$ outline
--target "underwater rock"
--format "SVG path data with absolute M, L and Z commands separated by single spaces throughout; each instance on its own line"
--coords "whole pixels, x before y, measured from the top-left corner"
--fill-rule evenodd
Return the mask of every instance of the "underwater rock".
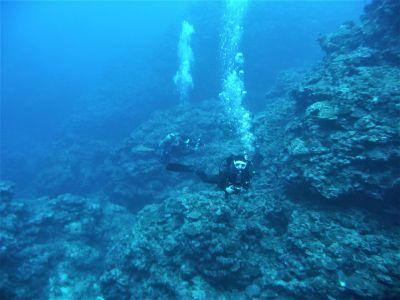
M 130 217 L 126 211 L 116 209 L 111 205 L 96 198 L 86 198 L 65 194 L 55 198 L 44 197 L 25 201 L 17 199 L 0 212 L 0 258 L 1 262 L 0 271 L 0 295 L 6 295 L 1 299 L 42 299 L 55 297 L 68 298 L 96 297 L 101 293 L 92 287 L 96 282 L 96 273 L 100 274 L 102 269 L 102 258 L 105 254 L 107 243 L 113 244 L 114 240 L 119 238 L 124 234 L 121 224 L 129 224 Z
M 400 2 L 391 1 L 375 1 L 366 8 L 360 26 L 350 23 L 344 24 L 336 33 L 328 35 L 320 40 L 322 48 L 328 53 L 322 63 L 316 67 L 297 89 L 293 90 L 291 94 L 296 102 L 298 114 L 289 125 L 286 134 L 286 155 L 281 159 L 286 161 L 286 179 L 289 192 L 297 197 L 310 198 L 323 198 L 331 200 L 341 199 L 360 203 L 371 200 L 397 201 L 395 194 L 400 195 L 400 186 L 398 180 L 400 176 L 400 134 L 398 126 L 400 94 L 398 83 L 400 76 L 400 63 L 387 59 L 390 51 L 394 57 L 400 50 L 400 45 L 396 28 L 398 32 Z
M 177 196 L 155 205 L 145 207 L 137 216 L 137 222 L 132 228 L 125 251 L 119 253 L 109 252 L 109 264 L 101 279 L 101 289 L 105 299 L 125 297 L 165 298 L 182 297 L 199 293 L 208 298 L 224 297 L 229 298 L 241 297 L 248 299 L 274 296 L 300 298 L 305 294 L 314 298 L 332 297 L 337 298 L 362 296 L 367 297 L 390 297 L 396 294 L 396 276 L 395 266 L 400 262 L 400 258 L 397 254 L 400 248 L 398 230 L 389 224 L 378 223 L 372 214 L 356 210 L 332 211 L 315 210 L 302 204 L 284 201 L 285 211 L 271 209 L 265 214 L 261 213 L 265 198 L 261 196 L 249 201 L 250 197 L 233 198 L 228 201 L 221 195 L 212 196 L 176 191 Z M 229 211 L 230 218 L 221 223 L 215 215 L 221 210 Z M 362 270 L 363 285 L 358 270 Z
M 252 284 L 246 288 L 246 294 L 249 298 L 253 299 L 255 297 L 259 296 L 259 295 L 261 291 L 260 287 L 256 284 Z
M 307 69 L 295 68 L 287 69 L 282 71 L 278 73 L 275 84 L 271 89 L 266 92 L 266 98 L 270 101 L 276 98 L 285 98 L 289 95 L 292 90 L 296 89 L 303 78 L 306 71 L 308 71 Z
M 329 121 L 333 121 L 337 119 L 337 109 L 334 107 L 330 105 L 328 101 L 322 101 L 320 102 L 316 102 L 309 106 L 306 110 L 305 114 L 308 118 L 309 117 L 313 115 L 318 119 L 322 121 L 326 120 Z
M 89 140 L 83 140 L 75 137 L 68 136 L 63 139 L 57 141 L 52 144 L 51 149 L 45 156 L 36 168 L 41 169 L 35 177 L 33 181 L 33 186 L 36 187 L 31 193 L 40 196 L 44 195 L 54 197 L 66 192 L 82 195 L 88 195 L 96 192 L 102 189 L 107 181 L 108 175 L 105 169 L 105 162 L 110 155 L 112 147 L 108 144 L 104 142 Z
M 361 48 L 369 51 L 378 50 L 377 53 L 383 61 L 396 63 L 400 62 L 399 50 L 400 42 L 398 38 L 400 25 L 400 3 L 396 0 L 375 0 L 364 7 L 364 15 L 361 16 L 361 24 L 357 25 L 353 22 L 346 22 L 335 32 L 322 37 L 319 40 L 321 47 L 329 56 L 335 56 L 348 53 Z
M 306 146 L 304 141 L 299 138 L 295 138 L 288 147 L 288 151 L 290 155 L 294 156 L 305 155 L 309 154 L 310 151 L 309 150 Z
M 0 181 L 0 196 L 2 201 L 7 202 L 8 202 L 13 198 L 14 194 L 14 184 L 8 181 Z
M 320 38 L 319 41 L 321 47 L 325 52 L 329 54 L 336 53 L 347 52 L 355 49 L 361 45 L 361 39 L 360 35 L 362 30 L 353 22 L 348 22 L 341 25 L 337 32 L 329 34 Z
M 395 0 L 383 0 L 379 1 L 373 1 L 365 7 L 365 14 L 361 18 L 362 27 L 361 28 L 365 42 L 371 47 L 375 47 L 383 49 L 394 49 L 399 55 L 398 49 L 400 45 L 400 42 L 398 38 L 400 25 L 400 3 Z

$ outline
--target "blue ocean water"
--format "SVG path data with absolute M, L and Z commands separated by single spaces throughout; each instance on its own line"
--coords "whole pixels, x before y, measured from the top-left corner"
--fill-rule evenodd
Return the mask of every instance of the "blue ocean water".
M 277 1 L 228 0 L 218 1 L 1 1 L 1 38 L 0 269 L 0 299 L 395 299 L 400 296 L 399 252 L 400 142 L 398 126 L 400 88 L 399 3 L 395 0 L 349 1 Z
M 66 134 L 66 123 L 75 118 L 85 118 L 81 127 L 74 129 L 78 136 L 115 142 L 122 139 L 154 110 L 166 108 L 179 103 L 171 78 L 178 67 L 177 46 L 181 22 L 188 19 L 197 30 L 192 45 L 195 57 L 193 72 L 195 83 L 191 101 L 196 102 L 217 97 L 221 85 L 220 66 L 218 54 L 223 2 L 155 1 L 149 3 L 138 1 L 120 3 L 100 2 L 48 2 L 2 1 L 2 167 L 4 176 L 25 186 L 32 180 L 35 167 L 29 167 L 53 142 Z M 246 57 L 245 72 L 249 95 L 245 103 L 248 107 L 258 109 L 265 106 L 264 92 L 266 88 L 272 85 L 278 72 L 291 67 L 301 67 L 315 62 L 322 54 L 316 42 L 318 35 L 332 31 L 345 20 L 356 20 L 362 11 L 363 3 L 359 1 L 339 2 L 255 2 L 249 4 L 242 44 Z M 21 154 L 23 158 L 19 166 L 13 163 L 15 154 Z

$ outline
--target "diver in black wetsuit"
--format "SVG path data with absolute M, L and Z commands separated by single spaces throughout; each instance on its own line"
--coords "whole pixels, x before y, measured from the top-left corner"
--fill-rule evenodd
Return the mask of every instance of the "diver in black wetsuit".
M 244 155 L 231 155 L 223 162 L 219 170 L 218 174 L 208 174 L 202 170 L 196 168 L 192 166 L 187 166 L 179 164 L 174 164 L 172 163 L 167 165 L 166 169 L 170 171 L 195 173 L 203 182 L 215 184 L 225 192 L 225 196 L 245 192 L 249 189 L 254 170 L 253 163 Z
M 162 139 L 158 146 L 161 153 L 161 158 L 163 162 L 169 162 L 172 160 L 178 159 L 182 157 L 198 151 L 200 147 L 200 139 L 191 138 L 191 137 L 177 133 L 169 133 Z

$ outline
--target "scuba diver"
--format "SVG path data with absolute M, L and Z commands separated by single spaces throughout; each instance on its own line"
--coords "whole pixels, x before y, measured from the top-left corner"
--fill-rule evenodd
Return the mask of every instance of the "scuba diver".
M 218 174 L 208 174 L 204 171 L 193 166 L 189 166 L 176 163 L 169 163 L 166 167 L 167 170 L 175 172 L 181 172 L 194 173 L 205 183 L 215 184 L 225 192 L 225 197 L 232 194 L 237 194 L 245 192 L 249 189 L 252 177 L 254 173 L 254 167 L 252 162 L 248 159 L 247 155 L 231 155 L 224 160 L 219 169 Z
M 167 162 L 167 163 L 174 159 L 178 159 L 182 157 L 198 151 L 201 145 L 200 143 L 200 139 L 195 139 L 185 135 L 181 135 L 178 133 L 169 133 L 164 137 L 158 145 L 161 153 L 161 157 L 162 161 Z

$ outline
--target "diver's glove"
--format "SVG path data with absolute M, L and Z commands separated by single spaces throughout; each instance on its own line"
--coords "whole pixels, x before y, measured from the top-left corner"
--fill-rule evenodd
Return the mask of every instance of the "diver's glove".
M 231 194 L 238 194 L 242 192 L 245 192 L 246 190 L 245 188 L 232 185 L 229 185 L 229 186 L 225 188 L 226 193 Z

